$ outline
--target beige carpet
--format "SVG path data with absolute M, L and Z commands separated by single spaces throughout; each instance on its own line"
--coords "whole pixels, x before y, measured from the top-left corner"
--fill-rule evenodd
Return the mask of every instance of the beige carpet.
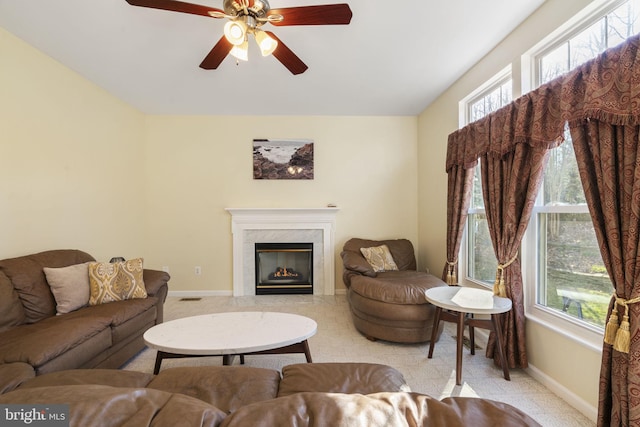
M 317 334 L 310 338 L 309 343 L 314 362 L 364 362 L 388 364 L 402 372 L 413 391 L 424 393 L 439 398 L 450 396 L 466 396 L 486 398 L 505 402 L 520 408 L 546 427 L 579 427 L 596 425 L 522 370 L 511 370 L 511 381 L 504 380 L 500 369 L 484 356 L 485 343 L 477 338 L 476 343 L 480 348 L 473 357 L 465 348 L 463 359 L 463 385 L 455 386 L 455 326 L 445 322 L 445 331 L 436 345 L 433 359 L 427 359 L 428 344 L 403 345 L 380 341 L 373 342 L 366 339 L 354 329 L 345 295 L 326 296 L 292 295 L 287 296 L 231 297 L 204 297 L 197 301 L 185 301 L 175 297 L 168 297 L 165 307 L 165 321 L 193 315 L 230 311 L 271 311 L 295 313 L 314 319 L 318 325 Z M 246 356 L 246 365 L 278 369 L 287 364 L 306 362 L 303 354 L 299 354 L 285 355 Z M 123 368 L 152 373 L 155 361 L 155 350 L 145 349 Z M 182 366 L 222 365 L 221 356 L 164 360 L 162 367 Z

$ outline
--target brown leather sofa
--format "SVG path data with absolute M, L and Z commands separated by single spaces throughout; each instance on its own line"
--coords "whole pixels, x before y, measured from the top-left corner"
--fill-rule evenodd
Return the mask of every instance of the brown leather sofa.
M 148 295 L 147 298 L 132 299 L 84 307 L 65 314 L 56 315 L 56 302 L 46 278 L 43 267 L 56 268 L 65 267 L 95 260 L 90 254 L 77 250 L 53 250 L 0 261 L 0 364 L 20 364 L 20 370 L 26 369 L 25 364 L 33 371 L 33 375 L 76 368 L 118 368 L 145 347 L 142 335 L 149 328 L 163 320 L 163 306 L 168 290 L 169 276 L 166 272 L 144 269 L 143 280 Z
M 416 343 L 430 341 L 435 307 L 427 302 L 424 293 L 427 289 L 437 286 L 447 286 L 442 280 L 425 272 L 417 271 L 413 244 L 408 239 L 382 240 L 370 240 L 358 238 L 352 238 L 346 242 L 341 253 L 344 267 L 343 280 L 348 289 L 347 294 L 354 324 L 357 330 L 370 339 L 380 339 L 393 342 L 408 343 Z M 361 253 L 361 248 L 377 247 L 386 244 L 399 270 L 376 272 Z M 442 327 L 441 321 L 437 337 L 441 335 Z
M 74 370 L 57 372 L 15 382 L 13 391 L 0 395 L 0 404 L 18 404 L 23 408 L 39 403 L 69 405 L 69 422 L 71 426 L 92 427 L 130 426 L 145 427 L 205 426 L 209 427 L 254 426 L 277 427 L 332 426 L 374 427 L 403 426 L 472 426 L 476 427 L 513 426 L 540 426 L 537 422 L 518 409 L 507 404 L 484 399 L 457 397 L 438 400 L 423 394 L 410 392 L 402 374 L 389 366 L 374 364 L 344 363 L 289 364 L 279 371 L 269 369 L 238 366 L 194 367 L 170 368 L 160 372 L 157 376 L 133 371 L 95 370 Z M 0 365 L 0 379 L 3 373 Z

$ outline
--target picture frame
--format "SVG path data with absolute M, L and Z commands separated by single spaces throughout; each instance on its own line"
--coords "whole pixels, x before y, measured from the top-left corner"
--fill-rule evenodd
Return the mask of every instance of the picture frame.
M 253 178 L 257 180 L 314 180 L 314 141 L 310 139 L 273 139 L 257 138 L 253 140 Z

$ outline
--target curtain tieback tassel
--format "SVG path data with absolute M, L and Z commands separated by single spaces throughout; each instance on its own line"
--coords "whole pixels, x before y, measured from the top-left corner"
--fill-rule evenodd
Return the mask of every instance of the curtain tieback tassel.
M 498 264 L 496 273 L 496 277 L 494 282 L 493 293 L 498 296 L 503 297 L 507 296 L 505 283 L 504 280 L 504 269 L 513 263 L 517 259 L 518 255 L 517 254 L 507 262 L 503 264 Z
M 607 344 L 614 345 L 616 336 L 619 326 L 619 320 L 617 312 L 617 308 L 614 304 L 614 308 L 613 308 L 605 329 L 604 342 Z
M 607 323 L 605 331 L 604 342 L 607 344 L 613 345 L 614 350 L 624 353 L 629 353 L 630 343 L 629 305 L 640 302 L 640 297 L 627 300 L 617 297 L 614 293 L 615 303 Z M 617 309 L 617 305 L 623 306 L 625 310 L 622 321 L 618 326 L 619 319 Z
M 456 286 L 458 283 L 456 269 L 457 264 L 458 260 L 456 260 L 452 262 L 447 261 L 447 272 L 446 283 L 450 286 Z

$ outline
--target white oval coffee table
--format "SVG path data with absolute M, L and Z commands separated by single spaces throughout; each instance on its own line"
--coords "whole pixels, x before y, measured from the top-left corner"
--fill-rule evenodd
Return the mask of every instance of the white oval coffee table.
M 275 312 L 227 312 L 193 316 L 174 320 L 154 326 L 145 332 L 143 336 L 146 344 L 151 348 L 158 350 L 153 374 L 158 374 L 163 359 L 170 358 L 209 356 L 223 356 L 223 365 L 231 365 L 234 355 L 240 355 L 243 363 L 244 355 L 267 354 L 305 353 L 307 363 L 312 361 L 307 339 L 317 332 L 317 323 L 310 318 L 294 314 Z

